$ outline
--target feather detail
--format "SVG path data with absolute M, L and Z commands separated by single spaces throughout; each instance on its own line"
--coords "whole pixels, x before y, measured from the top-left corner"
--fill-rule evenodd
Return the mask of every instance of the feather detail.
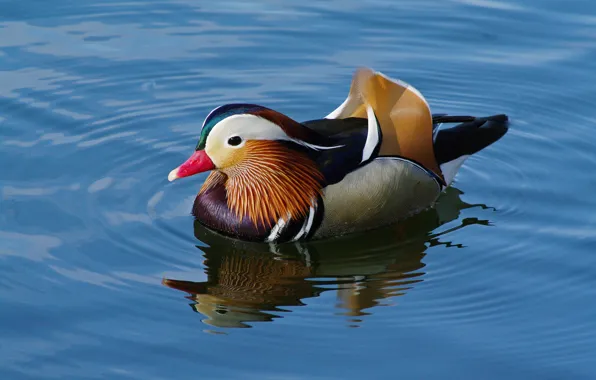
M 199 192 L 199 195 L 216 186 L 225 184 L 227 177 L 225 174 L 219 171 L 212 171 L 207 178 L 204 183 Z
M 349 93 L 344 103 L 326 117 L 329 118 L 342 118 L 349 117 L 370 118 L 367 107 L 372 107 L 381 129 L 382 140 L 378 156 L 400 156 L 419 163 L 443 180 L 442 173 L 434 153 L 433 142 L 433 124 L 431 111 L 427 102 L 417 89 L 402 81 L 389 78 L 381 73 L 365 68 L 361 68 L 354 73 Z
M 323 176 L 314 162 L 307 155 L 286 147 L 283 143 L 272 141 L 253 141 L 246 142 L 246 158 L 232 167 L 224 170 L 228 206 L 240 221 L 247 216 L 254 224 L 270 228 L 282 218 L 286 222 L 290 219 L 306 218 L 314 200 L 322 193 Z M 203 186 L 211 186 L 215 183 L 221 183 L 221 177 L 215 177 Z

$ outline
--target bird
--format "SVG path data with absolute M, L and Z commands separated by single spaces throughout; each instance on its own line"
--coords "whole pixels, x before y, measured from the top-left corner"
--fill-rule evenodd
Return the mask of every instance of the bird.
M 276 244 L 331 238 L 368 231 L 402 221 L 433 206 L 441 194 L 451 185 L 458 171 L 466 159 L 501 139 L 509 129 L 509 118 L 505 113 L 488 116 L 462 116 L 431 113 L 429 103 L 414 86 L 367 67 L 359 67 L 353 74 L 347 97 L 337 108 L 323 118 L 299 122 L 287 115 L 262 105 L 247 103 L 224 104 L 212 110 L 203 121 L 195 150 L 188 159 L 169 173 L 167 180 L 171 181 L 210 171 L 197 194 L 192 207 L 192 214 L 197 221 L 210 230 L 238 240 Z
M 335 293 L 337 308 L 347 315 L 358 316 L 373 306 L 383 305 L 386 298 L 404 295 L 426 279 L 423 260 L 429 245 L 460 246 L 458 242 L 445 237 L 453 231 L 463 229 L 472 224 L 481 225 L 488 221 L 465 219 L 447 229 L 432 233 L 438 228 L 459 219 L 463 210 L 484 206 L 464 202 L 461 198 L 462 192 L 453 186 L 446 190 L 435 206 L 426 212 L 393 225 L 367 232 L 367 239 L 361 239 L 358 234 L 346 235 L 340 239 L 299 242 L 288 244 L 271 245 L 238 241 L 209 230 L 194 220 L 194 236 L 204 244 L 197 247 L 204 257 L 203 263 L 206 276 L 199 281 L 163 277 L 161 285 L 186 293 L 192 310 L 207 318 L 202 320 L 205 324 L 225 328 L 243 328 L 253 326 L 254 322 L 273 321 L 284 316 L 279 311 L 287 308 L 309 305 L 308 299 L 326 294 Z M 324 287 L 320 281 L 311 280 L 324 278 Z

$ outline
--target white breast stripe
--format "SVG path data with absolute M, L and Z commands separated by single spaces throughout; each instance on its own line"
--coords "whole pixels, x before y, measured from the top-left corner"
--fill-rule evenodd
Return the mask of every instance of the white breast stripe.
M 305 234 L 307 234 L 309 233 L 314 221 L 315 211 L 316 210 L 312 207 L 310 207 L 310 211 L 308 221 L 305 230 Z
M 368 131 L 367 138 L 363 151 L 361 163 L 367 160 L 371 157 L 374 150 L 379 142 L 379 129 L 378 125 L 374 111 L 370 105 L 367 106 L 368 127 Z
M 304 234 L 306 225 L 308 221 L 308 219 L 306 219 L 303 224 L 303 225 L 300 230 L 295 236 L 292 240 L 293 242 L 299 240 Z M 309 218 L 310 216 L 310 209 L 309 211 Z
M 272 229 L 269 236 L 266 238 L 265 242 L 273 242 L 277 240 L 283 231 L 283 230 L 287 223 L 283 218 L 280 218 L 276 224 Z M 290 216 L 288 213 L 288 223 L 290 220 Z
M 292 241 L 296 241 L 300 239 L 303 236 L 307 235 L 312 227 L 312 226 L 314 219 L 315 213 L 315 209 L 312 205 L 309 209 L 309 212 L 308 217 L 305 221 L 301 229 L 298 233 L 292 240 Z

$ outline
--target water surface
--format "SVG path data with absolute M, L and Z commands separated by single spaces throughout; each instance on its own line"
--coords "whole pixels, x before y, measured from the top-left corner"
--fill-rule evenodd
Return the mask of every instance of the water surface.
M 596 5 L 590 1 L 407 0 L 402 2 L 335 0 L 312 3 L 155 1 L 3 1 L 0 19 L 0 379 L 272 379 L 447 378 L 586 379 L 596 377 L 596 244 L 595 109 Z M 280 247 L 235 242 L 195 227 L 189 209 L 204 176 L 169 184 L 166 177 L 193 149 L 202 120 L 212 108 L 227 102 L 248 101 L 270 106 L 301 121 L 324 116 L 344 100 L 355 67 L 368 66 L 415 85 L 427 98 L 434 112 L 482 115 L 506 113 L 512 118 L 511 130 L 501 141 L 469 159 L 437 207 L 396 226 L 336 240 Z

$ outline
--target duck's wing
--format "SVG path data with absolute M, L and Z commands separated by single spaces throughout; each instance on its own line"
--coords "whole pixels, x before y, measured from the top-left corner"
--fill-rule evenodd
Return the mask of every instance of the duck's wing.
M 365 68 L 361 68 L 355 72 L 347 98 L 338 108 L 325 117 L 328 119 L 367 118 L 371 125 L 378 124 L 380 131 L 380 136 L 374 136 L 374 128 L 369 128 L 370 135 L 364 150 L 372 153 L 378 145 L 378 156 L 398 156 L 418 163 L 433 173 L 444 182 L 443 176 L 435 156 L 433 145 L 433 120 L 429 105 L 420 92 L 410 85 L 402 81 L 391 79 L 381 73 Z
M 318 166 L 325 179 L 326 186 L 339 182 L 349 173 L 370 161 L 375 155 L 364 152 L 369 136 L 369 120 L 365 118 L 346 118 L 344 119 L 325 119 L 306 121 L 301 124 L 315 131 L 329 139 L 333 148 L 329 149 L 324 149 L 310 150 L 309 154 Z
M 341 136 L 343 134 L 357 132 L 366 132 L 367 128 L 367 119 L 358 117 L 346 117 L 348 118 L 336 119 L 332 119 L 328 118 L 312 120 L 302 122 L 303 125 L 313 130 L 326 137 L 332 138 Z
M 433 121 L 435 125 L 434 138 L 434 148 L 438 163 L 444 176 L 447 185 L 451 184 L 457 172 L 465 160 L 471 155 L 476 153 L 497 141 L 508 132 L 508 117 L 502 114 L 485 117 L 438 115 L 433 115 Z M 442 126 L 451 123 L 459 123 L 451 127 Z

